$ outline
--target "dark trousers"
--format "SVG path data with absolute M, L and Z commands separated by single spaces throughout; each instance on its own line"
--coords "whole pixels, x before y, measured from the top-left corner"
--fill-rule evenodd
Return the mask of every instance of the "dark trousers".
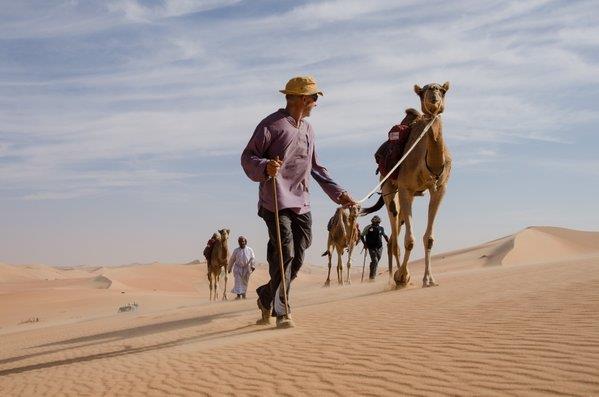
M 295 279 L 303 263 L 305 250 L 311 245 L 312 238 L 311 229 L 312 222 L 311 213 L 298 215 L 290 209 L 279 210 L 279 223 L 288 300 L 289 300 L 289 289 L 291 281 Z M 272 316 L 285 316 L 285 307 L 281 282 L 282 278 L 280 272 L 275 214 L 261 207 L 258 214 L 265 221 L 269 235 L 269 240 L 267 246 L 267 261 L 269 265 L 270 282 L 258 287 L 256 291 L 262 305 L 266 308 L 272 308 Z
M 379 248 L 368 248 L 368 251 L 371 259 L 370 266 L 370 273 L 369 277 L 370 279 L 374 279 L 376 275 L 376 272 L 379 260 L 381 259 L 382 253 L 382 247 L 377 247 Z

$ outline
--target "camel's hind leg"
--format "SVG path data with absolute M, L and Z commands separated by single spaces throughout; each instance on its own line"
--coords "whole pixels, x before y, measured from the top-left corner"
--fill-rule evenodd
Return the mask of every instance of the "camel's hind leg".
M 332 252 L 333 248 L 331 242 L 331 237 L 329 236 L 327 245 L 327 249 L 326 253 L 328 258 L 328 273 L 327 278 L 324 285 L 325 287 L 329 287 L 330 285 L 330 276 L 332 264 Z
M 351 285 L 351 277 L 350 273 L 351 265 L 351 259 L 353 248 L 352 246 L 348 251 L 347 270 L 346 284 Z
M 407 266 L 411 252 L 414 246 L 414 242 L 412 226 L 412 213 L 413 193 L 401 187 L 398 191 L 402 218 L 406 226 L 404 246 L 405 247 L 405 251 L 402 263 L 398 270 L 394 273 L 394 279 L 398 287 L 404 287 L 410 282 L 410 274 Z
M 400 267 L 400 250 L 398 241 L 401 225 L 401 218 L 399 202 L 395 184 L 389 181 L 382 186 L 382 191 L 391 227 L 391 231 L 387 248 L 389 281 L 393 281 L 393 264 L 394 258 L 398 268 Z
M 445 193 L 445 187 L 443 184 L 435 191 L 429 189 L 430 197 L 428 212 L 427 228 L 423 237 L 423 241 L 425 250 L 425 268 L 423 280 L 423 287 L 429 287 L 438 285 L 432 276 L 430 259 L 432 247 L 434 242 L 434 236 L 433 227 L 437 212 Z

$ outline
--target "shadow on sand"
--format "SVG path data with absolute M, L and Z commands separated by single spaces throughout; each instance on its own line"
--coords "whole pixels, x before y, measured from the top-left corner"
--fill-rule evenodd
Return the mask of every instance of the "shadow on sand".
M 168 348 L 186 344 L 217 339 L 224 339 L 236 336 L 268 331 L 275 331 L 277 328 L 265 328 L 251 324 L 231 329 L 212 332 L 202 335 L 176 339 L 171 341 L 135 348 L 128 347 L 126 346 L 118 350 L 65 359 L 51 361 L 19 367 L 2 370 L 0 370 L 0 376 L 15 374 L 36 370 L 102 359 L 140 353 Z M 49 352 L 48 351 L 19 357 L 12 359 L 3 360 L 3 362 L 15 361 L 34 356 L 47 354 L 71 348 L 59 349 Z M 114 333 L 121 333 L 120 337 L 127 338 L 126 334 L 130 336 L 135 328 L 130 330 L 116 331 Z M 208 316 L 209 318 L 222 317 L 222 315 Z M 61 343 L 77 343 L 73 340 Z M 89 339 L 86 336 L 85 340 L 94 339 L 90 335 Z M 211 321 L 210 320 L 198 323 L 201 324 Z M 107 341 L 92 343 L 95 344 L 106 342 Z M 159 324 L 155 327 L 159 327 L 163 324 Z M 77 338 L 76 340 L 81 340 L 84 338 Z M 135 336 L 144 335 L 139 333 Z M 100 334 L 96 336 L 105 335 L 106 334 Z M 191 320 L 199 320 L 197 319 L 188 319 Z M 196 321 L 195 325 L 199 325 Z

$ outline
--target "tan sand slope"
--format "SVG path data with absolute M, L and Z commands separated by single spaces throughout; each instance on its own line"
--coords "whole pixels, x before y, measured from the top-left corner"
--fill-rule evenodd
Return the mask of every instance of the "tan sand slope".
M 502 265 L 509 265 L 558 261 L 567 258 L 571 258 L 599 252 L 599 232 L 586 232 L 554 227 L 532 227 L 526 229 L 515 236 L 512 250 L 506 254 L 502 261 Z
M 311 267 L 292 288 L 293 314 L 299 327 L 288 331 L 253 325 L 257 315 L 253 290 L 248 300 L 207 303 L 207 290 L 199 289 L 192 301 L 188 296 L 164 291 L 145 295 L 138 291 L 121 294 L 117 290 L 87 288 L 87 305 L 110 301 L 109 307 L 136 294 L 144 300 L 138 312 L 117 314 L 112 311 L 100 317 L 88 316 L 54 325 L 42 322 L 0 329 L 0 391 L 5 395 L 253 395 L 257 396 L 352 395 L 539 395 L 599 395 L 599 253 L 593 250 L 596 235 L 557 229 L 534 228 L 470 249 L 442 255 L 437 261 L 439 287 L 422 289 L 415 285 L 399 291 L 390 289 L 385 276 L 372 283 L 360 284 L 357 278 L 352 286 L 323 288 L 324 270 Z M 71 289 L 66 284 L 74 280 L 55 280 L 53 290 L 33 289 L 36 301 L 51 300 L 66 310 L 68 301 L 61 302 L 55 295 L 72 291 L 81 294 L 84 289 Z M 488 267 L 498 249 L 503 254 L 516 253 L 509 264 Z M 24 304 L 25 291 L 9 300 L 17 306 Z M 412 266 L 414 280 L 422 276 L 422 268 Z M 262 265 L 253 283 L 266 276 Z M 545 254 L 551 262 L 538 262 Z
M 51 280 L 81 277 L 86 273 L 79 270 L 62 270 L 49 266 L 40 264 L 30 265 L 23 265 L 17 266 L 0 263 L 0 283 L 8 282 L 34 280 Z
M 90 281 L 90 286 L 91 288 L 104 289 L 110 288 L 113 282 L 108 278 L 102 275 L 98 275 L 100 276 L 93 277 Z
M 26 269 L 23 277 L 23 267 L 5 265 L 2 269 L 4 278 L 12 281 L 0 283 L 0 334 L 22 329 L 21 322 L 32 317 L 38 317 L 41 321 L 33 326 L 40 327 L 55 325 L 115 314 L 120 306 L 135 301 L 142 305 L 140 310 L 146 313 L 169 309 L 173 310 L 191 304 L 208 304 L 208 287 L 205 263 L 176 265 L 154 263 L 146 265 L 130 265 L 118 267 L 83 268 L 76 271 L 59 268 L 52 269 L 56 279 L 37 279 L 27 274 L 31 269 Z M 306 266 L 306 271 L 301 274 L 297 281 L 296 286 L 311 285 L 321 282 L 323 269 Z M 252 277 L 251 289 L 267 281 L 268 277 L 267 265 L 259 264 Z M 227 288 L 228 296 L 233 297 L 230 292 L 233 285 L 233 279 L 230 274 Z M 219 288 L 219 296 L 223 296 L 224 278 Z M 72 278 L 66 276 L 78 276 Z
M 101 275 L 118 284 L 120 289 L 131 290 L 133 289 L 151 291 L 156 290 L 178 292 L 194 292 L 193 282 L 199 279 L 203 272 L 199 269 L 200 265 L 196 266 L 156 264 L 142 265 L 111 268 L 103 268 Z
M 502 265 L 506 266 L 558 261 L 568 258 L 577 258 L 599 253 L 599 232 L 580 231 L 554 227 L 528 227 L 520 232 L 476 246 L 436 255 L 432 258 L 435 271 L 452 271 L 469 269 L 478 267 Z M 418 266 L 423 264 L 423 260 L 418 260 L 413 263 Z

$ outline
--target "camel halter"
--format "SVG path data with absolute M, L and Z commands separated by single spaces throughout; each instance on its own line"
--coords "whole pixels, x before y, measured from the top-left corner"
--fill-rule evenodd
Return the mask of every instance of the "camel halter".
M 394 166 L 380 182 L 363 198 L 357 202 L 360 204 L 364 202 L 377 192 L 384 183 L 399 166 L 411 152 L 424 136 L 430 128 L 435 120 L 440 117 L 440 114 L 435 114 L 430 121 L 425 127 L 419 136 L 413 144 L 403 155 Z

